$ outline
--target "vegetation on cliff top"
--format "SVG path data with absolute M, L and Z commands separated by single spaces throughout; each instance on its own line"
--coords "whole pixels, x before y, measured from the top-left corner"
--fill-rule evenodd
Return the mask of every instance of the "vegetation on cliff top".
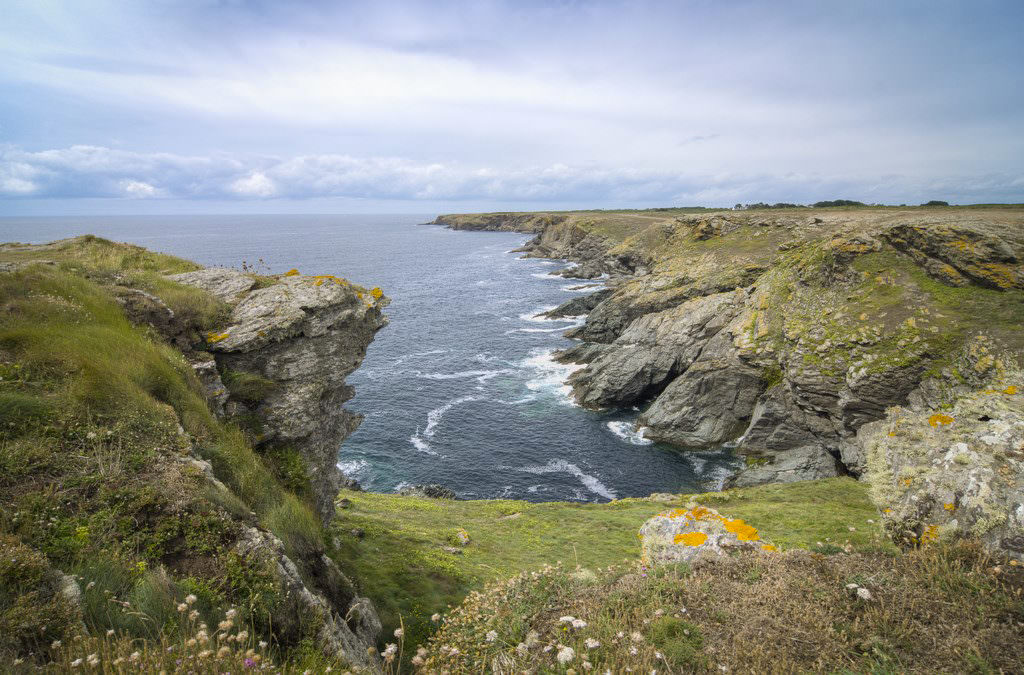
M 32 250 L 10 246 L 0 249 L 0 263 L 18 263 L 13 270 L 0 274 L 0 420 L 0 533 L 5 556 L 17 551 L 28 563 L 2 567 L 0 660 L 62 658 L 52 643 L 72 637 L 80 617 L 91 635 L 172 640 L 188 629 L 176 606 L 194 594 L 197 619 L 215 627 L 230 607 L 239 613 L 235 623 L 276 649 L 303 654 L 299 635 L 283 641 L 268 621 L 277 599 L 262 564 L 235 553 L 232 545 L 244 527 L 261 524 L 280 537 L 294 556 L 329 549 L 309 505 L 283 486 L 237 428 L 213 418 L 201 387 L 183 355 L 145 328 L 131 324 L 115 298 L 116 289 L 139 286 L 163 299 L 181 319 L 197 327 L 211 327 L 224 316 L 224 304 L 203 292 L 169 282 L 161 275 L 195 269 L 192 263 L 129 246 L 86 237 Z M 67 585 L 56 569 L 76 580 L 81 594 L 80 611 L 52 592 L 55 585 Z M 215 487 L 194 455 L 210 461 L 214 474 L 228 489 Z

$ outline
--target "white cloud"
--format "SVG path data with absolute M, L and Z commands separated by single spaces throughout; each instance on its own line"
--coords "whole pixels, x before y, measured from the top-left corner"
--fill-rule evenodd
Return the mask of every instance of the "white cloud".
M 261 172 L 253 172 L 252 174 L 234 181 L 230 184 L 230 190 L 236 194 L 245 197 L 250 197 L 265 198 L 274 196 L 277 192 L 277 188 L 274 182 Z
M 10 146 L 0 149 L 0 193 L 10 199 L 31 197 L 58 199 L 110 197 L 251 200 L 277 198 L 296 200 L 328 198 L 417 201 L 488 201 L 508 203 L 573 203 L 583 205 L 731 205 L 736 202 L 773 201 L 809 202 L 824 199 L 841 198 L 900 203 L 935 198 L 957 201 L 1022 201 L 1024 178 L 1021 173 L 993 173 L 978 177 L 966 175 L 893 174 L 882 177 L 866 173 L 680 171 L 624 166 L 554 164 L 505 167 L 472 165 L 455 162 L 425 162 L 404 158 L 359 157 L 337 154 L 306 155 L 291 157 L 215 155 L 205 156 L 134 152 L 97 146 L 80 146 L 31 152 Z
M 127 179 L 119 182 L 119 186 L 127 197 L 136 198 L 149 198 L 161 196 L 162 191 L 147 182 Z

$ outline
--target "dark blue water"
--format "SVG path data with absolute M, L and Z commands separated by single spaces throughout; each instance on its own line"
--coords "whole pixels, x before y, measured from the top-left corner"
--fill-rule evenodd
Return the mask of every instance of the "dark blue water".
M 464 497 L 595 501 L 667 491 L 690 491 L 716 487 L 729 471 L 731 461 L 725 452 L 680 453 L 645 440 L 632 424 L 637 411 L 597 413 L 573 405 L 564 381 L 573 369 L 551 361 L 551 353 L 572 343 L 561 335 L 575 320 L 542 321 L 534 315 L 595 286 L 548 275 L 560 266 L 553 261 L 523 260 L 509 252 L 529 239 L 521 234 L 457 232 L 419 224 L 433 217 L 424 216 L 209 216 L 0 219 L 0 241 L 41 242 L 88 232 L 209 264 L 236 266 L 261 260 L 264 271 L 279 273 L 295 267 L 304 273 L 333 273 L 367 286 L 380 286 L 393 301 L 387 311 L 391 324 L 378 334 L 361 368 L 348 379 L 358 392 L 348 407 L 367 416 L 362 426 L 339 449 L 339 465 L 371 491 L 390 491 L 410 483 L 442 483 Z

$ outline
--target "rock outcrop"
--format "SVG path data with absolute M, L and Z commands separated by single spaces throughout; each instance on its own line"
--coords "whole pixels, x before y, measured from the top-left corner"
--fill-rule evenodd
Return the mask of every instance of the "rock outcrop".
M 923 544 L 947 538 L 965 537 L 978 538 L 993 552 L 1024 562 L 1024 376 L 1019 372 L 996 374 L 984 389 L 967 393 L 954 393 L 942 404 L 923 404 L 892 408 L 886 419 L 863 426 L 857 436 L 865 450 L 873 500 L 882 512 L 885 527 L 899 544 Z
M 222 375 L 268 380 L 255 402 L 250 395 L 237 403 L 240 410 L 252 409 L 263 425 L 262 443 L 291 447 L 299 452 L 304 460 L 317 510 L 325 523 L 333 516 L 335 498 L 344 478 L 336 465 L 339 444 L 358 427 L 362 417 L 341 407 L 354 393 L 344 379 L 359 366 L 374 335 L 387 321 L 381 311 L 388 301 L 378 291 L 368 291 L 332 276 L 285 275 L 271 285 L 253 289 L 253 277 L 237 270 L 209 268 L 172 277 L 178 282 L 197 286 L 235 304 L 227 328 L 207 335 L 207 349 L 213 354 Z
M 865 472 L 865 455 L 855 436 L 859 427 L 884 418 L 889 407 L 905 404 L 926 380 L 948 369 L 979 329 L 992 337 L 994 351 L 1024 351 L 1022 275 L 1024 244 L 1021 213 L 1002 211 L 822 211 L 807 210 L 686 214 L 564 213 L 523 248 L 527 255 L 562 258 L 576 263 L 569 272 L 583 277 L 609 275 L 609 289 L 595 299 L 584 324 L 566 333 L 582 343 L 562 353 L 561 360 L 586 365 L 569 379 L 578 402 L 591 408 L 642 407 L 639 423 L 649 438 L 687 448 L 734 446 L 748 461 L 732 485 L 801 480 Z M 496 229 L 494 215 L 478 229 Z M 501 225 L 514 230 L 524 215 Z M 460 215 L 463 228 L 473 218 Z
M 675 509 L 652 517 L 643 524 L 639 532 L 643 562 L 648 565 L 687 563 L 747 551 L 775 551 L 776 547 L 762 539 L 755 528 L 739 519 L 728 519 L 713 509 L 689 504 L 686 508 Z

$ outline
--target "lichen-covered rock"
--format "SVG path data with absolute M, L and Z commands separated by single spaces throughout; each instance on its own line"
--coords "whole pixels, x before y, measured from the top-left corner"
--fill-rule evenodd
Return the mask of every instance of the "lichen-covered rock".
M 223 417 L 225 413 L 225 405 L 228 401 L 229 395 L 217 369 L 216 361 L 210 354 L 203 352 L 193 352 L 188 355 L 188 359 L 203 389 L 210 408 L 219 417 Z
M 872 497 L 882 512 L 886 528 L 898 543 L 910 544 L 963 536 L 981 539 L 990 550 L 1024 561 L 1024 377 L 1018 372 L 998 378 L 986 389 L 958 396 L 939 410 L 914 410 L 900 406 L 889 411 L 887 419 L 864 426 L 858 437 L 866 451 Z
M 207 335 L 208 348 L 222 373 L 228 372 L 273 383 L 259 391 L 259 401 L 245 400 L 245 405 L 259 416 L 263 429 L 262 442 L 292 447 L 302 454 L 318 513 L 326 523 L 334 514 L 333 503 L 344 479 L 336 465 L 338 449 L 343 440 L 355 430 L 363 418 L 341 407 L 354 393 L 344 379 L 359 366 L 375 333 L 388 322 L 382 312 L 388 301 L 378 290 L 368 291 L 334 276 L 283 275 L 271 286 L 250 290 L 252 278 L 235 270 L 202 270 L 173 277 L 179 282 L 197 285 L 220 297 L 236 300 L 228 327 Z
M 643 561 L 650 565 L 690 562 L 706 558 L 713 558 L 740 551 L 775 551 L 776 547 L 763 540 L 755 528 L 739 519 L 730 519 L 711 509 L 697 505 L 688 505 L 687 508 L 676 509 L 659 514 L 646 521 L 639 531 Z

